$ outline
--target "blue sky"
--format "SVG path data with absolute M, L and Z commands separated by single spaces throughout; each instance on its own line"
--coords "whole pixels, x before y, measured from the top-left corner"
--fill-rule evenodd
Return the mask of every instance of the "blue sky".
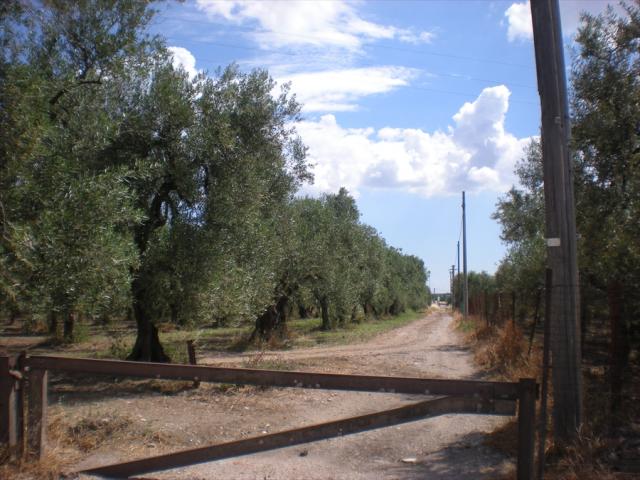
M 314 165 L 315 183 L 304 187 L 303 194 L 316 195 L 345 187 L 356 197 L 363 221 L 375 227 L 390 244 L 423 258 L 431 274 L 430 286 L 440 292 L 449 290 L 449 269 L 455 261 L 460 229 L 461 190 L 467 191 L 468 269 L 494 272 L 506 249 L 499 239 L 500 227 L 490 218 L 498 198 L 514 184 L 513 167 L 532 136 L 538 135 L 540 117 L 529 9 L 526 2 L 492 1 L 392 1 L 288 0 L 280 1 L 188 0 L 183 3 L 170 2 L 162 6 L 151 31 L 164 35 L 176 61 L 191 73 L 210 72 L 234 62 L 244 70 L 266 67 L 279 84 L 288 82 L 302 105 L 304 119 L 295 127 L 309 149 L 309 161 Z M 560 0 L 565 45 L 570 48 L 580 11 L 601 12 L 607 3 L 599 0 Z

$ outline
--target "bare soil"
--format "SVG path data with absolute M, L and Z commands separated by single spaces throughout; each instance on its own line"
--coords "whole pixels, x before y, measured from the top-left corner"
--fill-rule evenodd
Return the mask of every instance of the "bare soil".
M 66 426 L 66 434 L 53 439 L 53 450 L 68 457 L 68 471 L 242 438 L 388 409 L 423 399 L 419 396 L 382 393 L 336 392 L 317 390 L 202 385 L 196 390 L 158 382 L 155 391 L 149 391 L 147 383 L 142 391 L 136 382 L 90 384 L 85 392 L 66 392 L 63 383 L 57 389 L 54 381 L 52 388 L 51 422 Z M 511 469 L 514 461 L 484 445 L 485 435 L 504 423 L 505 418 L 474 415 L 446 415 L 399 426 L 242 457 L 145 475 L 144 478 L 185 480 L 190 479 L 431 479 L 494 478 Z M 479 378 L 470 353 L 462 345 L 460 334 L 453 329 L 451 315 L 441 308 L 426 317 L 361 344 L 253 354 L 223 354 L 200 359 L 198 363 L 214 365 L 250 365 L 324 372 L 412 376 L 459 379 Z M 69 434 L 83 437 L 75 440 L 73 449 L 69 448 Z M 115 425 L 108 435 L 99 436 L 110 425 Z M 70 429 L 68 425 L 84 427 Z

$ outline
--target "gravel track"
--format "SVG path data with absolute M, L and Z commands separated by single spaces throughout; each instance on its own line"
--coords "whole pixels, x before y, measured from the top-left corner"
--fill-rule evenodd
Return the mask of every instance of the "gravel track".
M 474 415 L 445 415 L 402 425 L 258 454 L 145 475 L 144 478 L 173 479 L 323 479 L 432 479 L 493 478 L 513 466 L 513 462 L 482 444 L 485 434 L 505 422 L 505 418 Z M 166 433 L 172 442 L 133 449 L 106 445 L 85 459 L 78 467 L 87 467 L 192 447 L 215 443 L 368 413 L 404 405 L 425 398 L 413 395 L 270 388 L 245 388 L 233 395 L 224 395 L 202 387 L 198 390 L 171 396 L 117 397 L 94 404 L 77 406 L 76 410 L 86 408 L 119 410 L 125 407 L 130 415 L 142 418 L 149 429 Z M 440 309 L 426 317 L 376 337 L 362 344 L 315 348 L 261 354 L 263 359 L 291 362 L 300 370 L 343 373 L 415 376 L 435 378 L 468 379 L 479 378 L 472 361 L 472 354 L 464 348 L 459 334 L 452 327 L 452 317 L 446 310 Z M 236 365 L 252 359 L 252 354 L 226 355 L 204 358 L 201 363 L 213 365 Z

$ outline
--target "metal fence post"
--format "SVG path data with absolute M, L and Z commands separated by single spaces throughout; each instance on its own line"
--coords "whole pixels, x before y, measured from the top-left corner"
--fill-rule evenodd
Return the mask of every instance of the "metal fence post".
M 517 480 L 534 480 L 534 475 L 535 426 L 535 406 L 537 387 L 534 379 L 519 379 L 519 385 L 518 420 L 518 443 L 517 476 Z
M 29 369 L 28 374 L 28 405 L 27 428 L 27 445 L 28 455 L 33 458 L 40 459 L 44 456 L 46 445 L 47 411 L 47 401 L 48 371 L 40 369 Z
M 8 356 L 0 356 L 0 443 L 5 445 L 10 456 L 15 459 L 21 455 L 23 442 L 22 401 L 22 393 L 19 382 L 21 379 L 20 373 L 16 370 L 16 359 Z
M 187 346 L 188 360 L 190 365 L 195 365 L 197 364 L 196 357 L 194 342 L 193 340 L 187 340 Z
M 195 365 L 197 364 L 195 348 L 193 340 L 187 340 L 187 348 L 189 364 L 191 365 Z M 200 383 L 199 379 L 194 379 L 193 384 L 193 388 L 198 388 L 200 384 Z
M 15 360 L 14 366 L 15 370 L 11 373 L 15 380 L 14 384 L 15 412 L 15 440 L 12 444 L 12 454 L 15 459 L 23 458 L 25 449 L 25 427 L 24 418 L 25 384 L 22 371 L 26 354 L 23 351 Z
M 9 373 L 10 367 L 10 360 L 8 356 L 1 356 L 0 359 L 0 444 L 5 444 L 8 448 L 10 441 L 10 435 L 12 419 L 11 397 L 13 389 L 13 380 Z

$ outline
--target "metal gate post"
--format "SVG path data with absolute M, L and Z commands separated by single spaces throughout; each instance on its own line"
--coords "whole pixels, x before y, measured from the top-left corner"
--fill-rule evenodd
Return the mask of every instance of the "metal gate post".
M 16 359 L 8 356 L 0 356 L 0 443 L 5 445 L 9 454 L 13 458 L 19 457 L 22 452 L 23 438 L 22 405 L 22 393 L 19 382 L 21 379 L 20 373 L 15 370 L 16 366 Z
M 15 380 L 14 385 L 15 411 L 15 443 L 13 443 L 12 452 L 13 457 L 17 459 L 23 458 L 25 450 L 25 420 L 24 416 L 25 412 L 25 384 L 22 371 L 26 354 L 23 351 L 15 360 L 13 367 L 15 370 L 11 372 Z
M 40 369 L 28 369 L 28 400 L 27 433 L 27 450 L 30 457 L 36 459 L 41 459 L 44 455 L 46 444 L 47 412 L 47 407 L 48 397 L 47 393 L 48 381 L 48 371 Z
M 195 349 L 194 342 L 193 340 L 187 340 L 187 348 L 189 364 L 191 365 L 195 365 L 197 364 L 196 357 L 196 353 Z M 198 379 L 194 379 L 193 384 L 193 388 L 198 388 L 200 384 L 200 380 Z
M 12 410 L 10 404 L 10 399 L 13 387 L 13 383 L 9 371 L 9 356 L 1 356 L 0 359 L 0 443 L 7 446 L 9 445 Z
M 519 385 L 518 420 L 518 443 L 517 476 L 517 480 L 534 480 L 534 475 L 535 426 L 535 405 L 537 390 L 537 386 L 534 379 L 519 379 Z

